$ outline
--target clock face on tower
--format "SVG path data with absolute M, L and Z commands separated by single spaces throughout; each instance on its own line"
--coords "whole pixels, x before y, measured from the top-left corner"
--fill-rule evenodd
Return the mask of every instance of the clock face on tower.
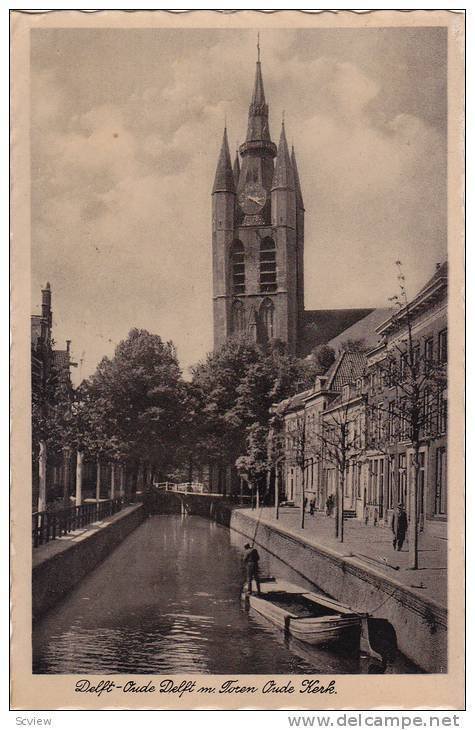
M 260 212 L 265 205 L 267 198 L 267 193 L 264 187 L 259 183 L 247 183 L 239 195 L 238 201 L 241 208 L 246 215 L 254 215 Z

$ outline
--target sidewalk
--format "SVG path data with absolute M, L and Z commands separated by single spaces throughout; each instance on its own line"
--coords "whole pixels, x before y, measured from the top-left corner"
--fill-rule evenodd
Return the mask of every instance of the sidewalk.
M 419 569 L 415 571 L 408 568 L 409 560 L 408 544 L 406 540 L 400 553 L 392 548 L 392 534 L 390 528 L 368 526 L 356 519 L 346 519 L 344 526 L 344 542 L 340 543 L 335 537 L 335 520 L 320 513 L 311 516 L 306 512 L 304 529 L 300 528 L 301 514 L 299 508 L 285 507 L 279 509 L 279 520 L 275 519 L 273 507 L 265 507 L 259 510 L 243 509 L 245 515 L 298 537 L 315 546 L 330 549 L 343 557 L 351 557 L 360 561 L 362 565 L 382 573 L 388 578 L 411 588 L 422 598 L 431 599 L 443 607 L 447 607 L 447 540 L 442 537 L 422 532 L 419 537 Z
M 74 545 L 88 539 L 89 536 L 102 530 L 112 524 L 121 520 L 126 516 L 137 508 L 137 504 L 131 504 L 125 506 L 120 510 L 114 514 L 79 528 L 37 547 L 33 547 L 32 560 L 32 565 L 34 567 L 69 549 Z

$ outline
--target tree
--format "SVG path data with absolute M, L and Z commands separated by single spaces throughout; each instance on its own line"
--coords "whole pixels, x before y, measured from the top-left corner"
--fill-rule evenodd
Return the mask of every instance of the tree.
M 267 440 L 268 432 L 266 427 L 254 422 L 247 430 L 246 443 L 246 454 L 239 457 L 236 461 L 236 467 L 239 473 L 245 477 L 250 487 L 252 494 L 256 494 L 260 502 L 263 501 L 264 495 L 260 493 L 260 488 L 264 479 L 268 473 L 269 466 L 267 458 Z
M 104 358 L 82 390 L 82 412 L 90 426 L 92 436 L 87 439 L 88 448 L 99 456 L 103 454 L 126 457 L 135 463 L 138 477 L 142 475 L 145 461 L 163 470 L 173 464 L 180 441 L 185 389 L 173 344 L 169 342 L 164 343 L 158 335 L 151 334 L 145 330 L 132 329 L 127 338 L 118 345 L 112 359 Z
M 365 446 L 365 434 L 366 410 L 365 397 L 355 403 L 351 390 L 346 397 L 342 397 L 326 411 L 322 412 L 322 421 L 318 430 L 314 434 L 315 441 L 322 446 L 322 460 L 330 463 L 336 468 L 338 475 L 335 510 L 335 535 L 342 543 L 344 539 L 344 488 L 347 471 L 351 461 L 356 462 L 364 452 Z
M 272 343 L 264 348 L 245 338 L 235 338 L 227 341 L 220 349 L 209 355 L 203 363 L 199 363 L 193 370 L 193 385 L 202 404 L 199 430 L 202 443 L 207 444 L 207 451 L 218 463 L 235 464 L 238 458 L 241 469 L 247 464 L 252 468 L 253 477 L 262 489 L 264 477 L 268 469 L 267 455 L 265 446 L 266 438 L 261 438 L 257 447 L 257 434 L 263 434 L 268 431 L 271 405 L 312 384 L 315 376 L 315 365 L 288 355 L 278 343 Z
M 325 344 L 322 344 L 315 347 L 312 351 L 311 355 L 317 367 L 317 374 L 322 375 L 328 370 L 335 361 L 336 357 L 335 350 L 331 347 Z
M 353 339 L 349 338 L 341 342 L 340 347 L 341 352 L 364 352 L 368 350 L 368 347 L 365 338 Z

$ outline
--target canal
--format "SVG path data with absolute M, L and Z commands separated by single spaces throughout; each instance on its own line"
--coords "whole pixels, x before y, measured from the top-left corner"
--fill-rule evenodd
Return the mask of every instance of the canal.
M 243 581 L 241 564 L 243 536 L 209 520 L 196 516 L 156 515 L 149 518 L 139 527 L 71 593 L 33 627 L 33 669 L 34 673 L 159 674 L 280 674 L 357 673 L 365 671 L 358 655 L 349 656 L 345 651 L 317 650 L 288 639 L 258 616 L 244 611 L 239 600 Z M 279 560 L 260 550 L 262 572 L 290 580 L 309 588 L 313 587 Z M 400 655 L 386 671 L 397 673 L 410 673 L 419 671 Z

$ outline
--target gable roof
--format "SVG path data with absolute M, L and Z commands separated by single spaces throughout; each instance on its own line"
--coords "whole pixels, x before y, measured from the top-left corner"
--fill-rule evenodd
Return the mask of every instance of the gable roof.
M 67 350 L 53 350 L 53 360 L 56 367 L 60 370 L 67 370 L 69 373 L 70 361 L 70 356 Z
M 329 369 L 326 374 L 327 379 L 326 388 L 333 391 L 340 391 L 344 385 L 354 382 L 358 378 L 363 376 L 366 366 L 366 357 L 364 353 L 360 352 L 343 352 L 335 362 Z

